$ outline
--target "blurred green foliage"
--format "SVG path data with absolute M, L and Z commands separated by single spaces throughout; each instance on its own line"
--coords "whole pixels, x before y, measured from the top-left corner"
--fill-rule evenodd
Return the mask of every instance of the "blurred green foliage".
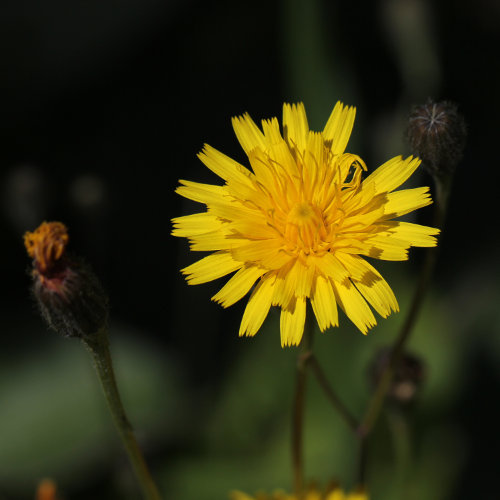
M 0 365 L 0 395 L 2 402 L 0 417 L 1 438 L 0 453 L 0 484 L 8 491 L 22 498 L 32 498 L 38 480 L 44 477 L 54 478 L 62 489 L 81 488 L 93 477 L 106 477 L 117 463 L 130 474 L 121 445 L 112 423 L 90 356 L 78 341 L 62 339 L 51 332 L 44 332 L 40 324 L 40 334 L 48 339 L 42 351 L 29 351 L 21 360 L 3 359 Z M 177 422 L 183 418 L 182 370 L 176 364 L 142 341 L 135 331 L 132 335 L 124 327 L 111 334 L 112 350 L 117 378 L 121 389 L 123 402 L 139 437 L 145 449 L 154 448 L 154 444 L 148 441 L 153 438 L 161 443 L 176 431 Z M 135 492 L 137 488 L 132 478 L 124 480 Z M 175 412 L 171 411 L 175 401 Z
M 247 346 L 228 374 L 208 422 L 199 422 L 204 430 L 204 448 L 201 454 L 165 468 L 165 489 L 174 498 L 191 499 L 224 497 L 224 492 L 234 489 L 250 491 L 291 487 L 290 428 L 297 348 L 281 349 L 279 345 L 279 319 L 276 313 L 270 316 L 261 331 L 253 339 L 241 339 Z M 428 301 L 408 348 L 424 360 L 428 376 L 414 409 L 401 417 L 410 434 L 411 457 L 405 471 L 398 471 L 395 440 L 400 438 L 390 435 L 390 415 L 384 414 L 370 442 L 368 483 L 372 487 L 373 499 L 425 498 L 429 500 L 443 498 L 443 493 L 450 490 L 452 481 L 458 472 L 463 444 L 458 430 L 440 420 L 455 402 L 462 375 L 460 367 L 466 343 L 457 341 L 450 312 L 442 299 L 433 296 Z M 329 379 L 342 399 L 355 414 L 361 415 L 369 395 L 368 368 L 377 349 L 389 345 L 403 318 L 404 312 L 384 320 L 365 338 L 341 315 L 341 327 L 315 336 L 314 349 Z M 324 485 L 335 478 L 348 488 L 354 486 L 356 480 L 357 440 L 326 399 L 313 377 L 309 375 L 305 427 L 305 465 L 307 478 Z M 398 293 L 401 309 L 405 311 L 413 280 L 403 278 L 393 286 Z M 404 475 L 405 481 L 399 481 L 395 471 Z

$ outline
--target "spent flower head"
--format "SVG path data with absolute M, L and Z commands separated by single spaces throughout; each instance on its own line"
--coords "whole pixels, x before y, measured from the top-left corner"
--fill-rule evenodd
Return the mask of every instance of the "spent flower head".
M 433 175 L 444 176 L 452 174 L 462 157 L 466 139 L 466 125 L 463 116 L 459 113 L 457 105 L 448 101 L 434 102 L 430 100 L 424 105 L 415 106 L 410 114 L 407 134 L 412 152 L 422 158 L 424 167 Z
M 309 130 L 304 104 L 283 105 L 283 133 L 276 118 L 262 121 L 262 131 L 247 114 L 232 120 L 234 131 L 249 160 L 252 171 L 207 144 L 198 156 L 206 166 L 226 182 L 221 186 L 181 180 L 176 193 L 207 206 L 207 211 L 173 219 L 173 235 L 190 239 L 191 250 L 214 252 L 182 270 L 190 284 L 200 284 L 235 273 L 212 299 L 227 307 L 241 299 L 253 288 L 241 322 L 239 334 L 253 336 L 258 331 L 272 306 L 281 307 L 280 327 L 282 345 L 298 345 L 302 338 L 306 313 L 306 304 L 309 299 L 321 331 L 339 324 L 337 304 L 363 334 L 377 323 L 370 305 L 384 318 L 398 309 L 398 303 L 390 287 L 380 274 L 364 257 L 398 261 L 407 260 L 410 246 L 435 247 L 438 229 L 393 219 L 431 203 L 427 187 L 394 191 L 414 173 L 421 161 L 416 158 L 394 157 L 363 179 L 367 167 L 359 156 L 345 151 L 354 123 L 355 109 L 338 102 L 321 133 Z

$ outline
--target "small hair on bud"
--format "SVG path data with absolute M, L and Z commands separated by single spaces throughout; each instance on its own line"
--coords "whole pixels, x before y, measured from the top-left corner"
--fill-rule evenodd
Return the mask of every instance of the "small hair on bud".
M 44 222 L 33 232 L 27 232 L 24 236 L 24 242 L 29 256 L 33 258 L 33 267 L 31 274 L 33 280 L 32 291 L 42 315 L 50 327 L 65 337 L 89 338 L 100 330 L 107 323 L 109 303 L 108 298 L 99 281 L 89 266 L 79 258 L 68 254 L 66 249 L 69 239 L 66 227 L 60 222 Z
M 409 119 L 407 134 L 412 153 L 420 157 L 423 161 L 423 165 L 431 174 L 439 177 L 452 174 L 462 157 L 466 139 L 466 127 L 464 118 L 458 111 L 457 105 L 449 101 L 435 102 L 430 100 L 424 105 L 416 106 L 412 109 Z

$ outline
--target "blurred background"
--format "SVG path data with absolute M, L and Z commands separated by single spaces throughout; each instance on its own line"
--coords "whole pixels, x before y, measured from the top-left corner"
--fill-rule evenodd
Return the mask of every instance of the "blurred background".
M 500 74 L 498 63 L 500 4 L 489 0 L 465 1 L 386 0 L 362 1 L 293 0 L 244 2 L 184 0 L 105 0 L 34 2 L 22 0 L 2 3 L 0 21 L 0 203 L 1 328 L 0 371 L 0 500 L 32 499 L 38 482 L 48 476 L 58 483 L 61 499 L 137 499 L 139 494 L 86 352 L 79 342 L 61 339 L 43 325 L 29 292 L 28 262 L 21 236 L 44 220 L 60 220 L 69 227 L 72 249 L 90 261 L 111 297 L 111 344 L 124 403 L 165 498 L 180 500 L 225 499 L 229 490 L 291 489 L 290 416 L 297 349 L 280 349 L 277 314 L 272 313 L 255 339 L 238 339 L 237 332 L 246 299 L 226 310 L 209 300 L 225 280 L 194 287 L 186 285 L 178 270 L 202 256 L 190 253 L 186 241 L 172 238 L 170 218 L 202 210 L 173 193 L 179 178 L 214 183 L 220 182 L 195 156 L 205 142 L 243 163 L 245 159 L 230 126 L 230 117 L 248 111 L 255 120 L 281 115 L 282 102 L 304 101 L 311 129 L 321 131 L 337 99 L 356 106 L 359 111 L 348 151 L 361 155 L 371 169 L 397 154 L 410 154 L 403 134 L 411 105 L 442 99 L 456 101 L 468 124 L 468 141 L 464 158 L 456 173 L 445 232 L 441 238 L 438 270 L 408 349 L 423 360 L 426 377 L 413 406 L 388 409 L 381 418 L 369 445 L 367 479 L 373 500 L 497 499 L 500 333 L 499 302 L 498 163 L 493 154 L 498 132 Z M 316 349 L 331 380 L 354 413 L 361 416 L 369 395 L 368 370 L 375 352 L 395 338 L 418 275 L 423 252 L 414 249 L 410 262 L 377 264 L 398 297 L 402 312 L 379 324 L 365 339 L 341 316 L 341 327 L 317 336 Z M 348 489 L 356 484 L 357 442 L 310 379 L 305 433 L 306 477 L 323 485 L 335 478 Z M 411 179 L 412 185 L 431 185 L 432 179 L 422 170 Z M 413 220 L 428 224 L 431 211 L 424 208 Z

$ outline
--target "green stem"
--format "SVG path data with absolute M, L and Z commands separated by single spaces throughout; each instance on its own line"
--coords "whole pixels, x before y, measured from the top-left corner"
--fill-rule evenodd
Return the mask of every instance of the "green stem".
M 411 468 L 412 450 L 411 435 L 409 425 L 405 416 L 400 410 L 396 409 L 393 411 L 387 411 L 387 417 L 389 420 L 389 428 L 392 433 L 393 444 L 395 457 L 396 469 L 393 479 L 393 487 L 398 497 L 403 496 L 403 490 L 407 482 L 408 474 Z
M 363 436 L 359 436 L 360 438 L 358 441 L 358 477 L 357 479 L 360 486 L 364 485 L 366 481 L 366 474 L 367 452 L 367 440 Z
M 103 328 L 90 339 L 82 339 L 85 345 L 93 357 L 94 365 L 100 380 L 102 388 L 114 421 L 115 425 L 143 491 L 144 498 L 148 500 L 160 500 L 160 495 L 150 473 L 136 439 L 131 425 L 129 422 L 122 404 L 115 378 L 109 346 L 107 330 Z
M 327 398 L 332 404 L 335 409 L 351 429 L 352 431 L 357 432 L 359 425 L 358 421 L 352 414 L 334 391 L 327 379 L 315 355 L 311 352 L 306 361 L 316 378 L 320 386 Z
M 303 448 L 303 430 L 305 399 L 307 359 L 311 356 L 311 351 L 313 335 L 313 317 L 310 310 L 306 317 L 306 321 L 303 338 L 300 345 L 302 350 L 298 357 L 297 363 L 296 380 L 292 419 L 292 460 L 294 483 L 294 490 L 298 499 L 302 498 L 304 485 Z
M 371 399 L 359 430 L 360 434 L 364 436 L 370 433 L 380 413 L 394 375 L 394 371 L 418 316 L 436 264 L 438 252 L 438 248 L 429 248 L 427 252 L 417 287 L 408 313 L 398 336 L 393 345 L 389 359 Z M 433 220 L 433 226 L 442 228 L 444 223 L 449 195 L 451 187 L 451 177 L 444 179 L 436 178 L 436 201 Z

